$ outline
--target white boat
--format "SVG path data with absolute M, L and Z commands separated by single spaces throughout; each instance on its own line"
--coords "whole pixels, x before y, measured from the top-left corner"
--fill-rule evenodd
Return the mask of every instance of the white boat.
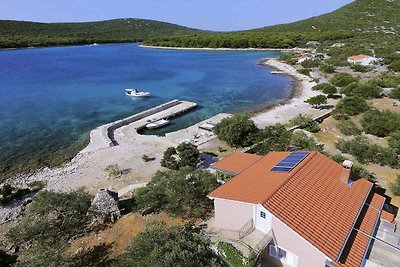
M 94 46 L 98 46 L 100 44 L 96 43 L 92 43 L 94 44 L 89 45 L 93 47 Z
M 147 124 L 146 127 L 146 128 L 150 129 L 154 129 L 162 127 L 170 123 L 168 122 L 170 121 L 163 119 Z
M 125 93 L 127 96 L 138 97 L 145 97 L 150 96 L 150 92 L 143 92 L 139 91 L 136 89 L 125 89 Z

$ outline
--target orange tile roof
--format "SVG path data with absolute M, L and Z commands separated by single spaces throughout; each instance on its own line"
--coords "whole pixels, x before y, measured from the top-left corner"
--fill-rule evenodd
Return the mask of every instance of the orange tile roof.
M 370 198 L 364 206 L 362 211 L 356 224 L 344 249 L 338 262 L 333 265 L 340 267 L 356 267 L 361 266 L 365 256 L 367 250 L 370 243 L 370 237 L 373 233 L 378 221 L 385 199 L 385 198 L 375 193 L 370 195 Z
M 394 214 L 390 213 L 387 211 L 383 210 L 381 214 L 381 218 L 384 220 L 389 221 L 387 222 L 393 223 L 395 219 Z
M 363 54 L 359 55 L 351 56 L 347 59 L 354 60 L 359 60 L 369 57 L 368 55 L 361 55 Z
M 307 161 L 307 157 L 305 160 L 289 173 L 275 172 L 270 172 L 270 169 L 288 155 L 291 152 L 270 152 L 268 155 L 260 159 L 226 183 L 212 192 L 208 197 L 227 199 L 255 204 L 260 203 L 264 203 L 267 196 L 271 195 L 285 183 L 289 177 Z M 229 165 L 226 161 L 224 164 Z
M 262 159 L 262 156 L 240 152 L 236 152 L 216 163 L 212 164 L 212 168 L 223 171 L 235 174 L 239 174 L 240 173 L 259 160 Z
M 208 195 L 212 198 L 220 198 L 256 204 L 261 204 L 282 221 L 334 261 L 338 259 L 343 248 L 362 209 L 372 187 L 372 183 L 365 179 L 359 179 L 353 182 L 350 186 L 340 181 L 340 176 L 343 170 L 342 166 L 319 152 L 311 152 L 301 163 L 288 173 L 271 172 L 270 169 L 288 155 L 290 152 L 272 152 L 243 171 L 228 182 Z

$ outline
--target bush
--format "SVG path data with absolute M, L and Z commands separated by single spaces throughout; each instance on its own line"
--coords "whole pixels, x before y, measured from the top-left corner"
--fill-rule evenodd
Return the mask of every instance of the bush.
M 398 131 L 390 133 L 388 140 L 389 147 L 390 147 L 398 154 L 400 154 L 400 131 Z
M 337 126 L 342 133 L 349 136 L 355 135 L 359 135 L 361 133 L 361 129 L 352 121 L 350 120 L 346 120 L 344 121 L 340 121 Z
M 176 149 L 173 147 L 168 148 L 164 153 L 163 157 L 161 161 L 161 166 L 168 168 L 172 170 L 177 170 L 183 167 L 196 167 L 199 162 L 201 161 L 200 157 L 200 153 L 196 146 L 190 143 L 180 143 Z
M 137 189 L 133 192 L 133 196 L 137 209 L 143 214 L 148 214 L 162 211 L 166 211 L 176 216 L 181 216 L 193 218 L 202 218 L 212 210 L 212 202 L 206 197 L 210 192 L 219 186 L 216 180 L 216 177 L 207 171 L 201 170 L 195 170 L 188 168 L 184 168 L 178 171 L 173 171 L 157 172 L 151 179 L 149 183 L 145 187 Z
M 335 91 L 337 90 L 336 87 L 329 83 L 322 83 L 318 84 L 312 87 L 312 90 L 325 91 L 323 90 L 330 91 L 335 90 Z
M 335 114 L 346 114 L 352 116 L 362 113 L 368 110 L 369 110 L 369 106 L 365 99 L 362 98 L 358 96 L 353 96 L 351 97 L 346 97 L 340 100 L 336 106 L 334 113 Z
M 302 132 L 294 132 L 292 136 L 290 142 L 291 146 L 298 148 L 300 150 L 319 150 L 321 149 L 317 146 L 315 138 L 309 137 L 304 133 Z
M 316 95 L 318 96 L 311 97 L 305 101 L 307 103 L 311 105 L 315 108 L 319 108 L 320 105 L 328 103 L 327 102 L 327 97 L 324 95 Z
M 400 114 L 395 113 L 388 110 L 378 111 L 380 110 L 372 110 L 365 113 L 361 122 L 365 132 L 371 134 L 381 137 L 386 137 L 391 133 L 400 130 Z
M 363 73 L 371 71 L 374 68 L 370 66 L 359 65 L 357 64 L 353 64 L 352 66 L 351 64 L 351 69 L 352 69 L 357 72 L 361 72 Z
M 400 84 L 400 75 L 398 74 L 393 73 L 389 72 L 385 72 L 383 73 L 382 73 L 377 77 L 369 81 L 369 82 L 374 84 L 380 87 L 385 88 L 395 88 L 399 86 Z
M 323 64 L 319 67 L 320 71 L 321 71 L 325 73 L 335 73 L 335 67 L 333 65 L 327 64 Z
M 285 151 L 288 146 L 290 145 L 290 141 L 292 133 L 286 129 L 284 125 L 280 124 L 275 124 L 277 125 L 268 126 L 259 132 L 256 139 L 258 143 L 252 151 L 260 155 L 265 155 L 271 151 Z
M 237 114 L 235 115 L 224 119 L 214 127 L 214 132 L 218 137 L 219 139 L 224 141 L 231 146 L 238 147 L 252 145 L 254 136 L 258 131 L 258 130 L 254 123 L 247 114 Z
M 223 242 L 218 242 L 217 247 L 219 254 L 224 261 L 230 266 L 235 267 L 252 267 L 256 266 L 256 257 L 252 257 L 250 256 L 248 260 L 239 250 L 235 248 L 232 244 Z
M 31 190 L 27 188 L 17 188 L 12 186 L 8 184 L 4 184 L 0 189 L 0 203 L 1 205 L 5 205 L 10 203 L 14 200 L 16 200 L 20 199 L 31 192 Z
M 317 123 L 310 117 L 309 116 L 300 114 L 291 120 L 290 119 L 290 123 L 294 126 L 298 126 L 301 128 L 314 133 L 319 131 L 319 127 Z
M 395 60 L 397 61 L 394 61 L 388 66 L 390 70 L 397 72 L 400 72 L 400 60 Z
M 306 60 L 301 63 L 301 65 L 305 68 L 311 68 L 318 67 L 320 65 L 321 61 L 320 60 L 316 60 L 308 59 L 310 60 Z
M 209 247 L 210 243 L 203 238 L 200 234 L 200 230 L 190 225 L 180 226 L 176 226 L 169 228 L 164 224 L 160 223 L 154 223 L 147 227 L 145 231 L 134 237 L 130 245 L 124 253 L 119 256 L 111 266 L 116 267 L 136 266 L 139 267 L 164 266 L 222 266 L 218 258 L 214 255 Z
M 349 84 L 357 81 L 358 79 L 349 74 L 345 73 L 337 73 L 331 80 L 330 82 L 334 85 L 339 87 L 343 87 Z
M 347 141 L 343 139 L 339 139 L 336 144 L 336 146 L 340 151 L 344 153 L 348 153 L 352 155 L 362 164 L 367 163 L 376 163 L 382 165 L 387 165 L 393 167 L 397 167 L 399 164 L 396 153 L 391 149 L 382 147 L 376 144 L 372 144 L 364 137 L 359 136 Z
M 149 156 L 145 154 L 143 155 L 142 156 L 142 160 L 145 162 L 149 162 L 154 160 L 154 158 L 149 157 Z
M 91 203 L 91 196 L 82 191 L 76 191 L 69 193 L 59 193 L 47 191 L 41 191 L 33 198 L 32 202 L 27 208 L 17 226 L 11 229 L 8 235 L 11 241 L 17 244 L 28 242 L 37 241 L 43 243 L 56 243 L 61 239 L 67 240 L 82 231 L 82 227 L 88 223 L 89 217 L 86 215 Z
M 305 75 L 310 76 L 310 74 L 311 70 L 307 68 L 302 68 L 297 70 L 298 72 L 299 73 Z
M 393 89 L 392 90 L 389 94 L 388 97 L 394 99 L 400 100 L 400 87 Z
M 347 96 L 359 96 L 368 99 L 374 98 L 378 98 L 381 96 L 382 90 L 382 89 L 378 87 L 379 86 L 372 84 L 355 82 L 348 85 L 341 89 L 341 93 L 345 94 Z
M 397 175 L 397 178 L 390 184 L 390 188 L 392 192 L 395 196 L 400 196 L 400 175 Z

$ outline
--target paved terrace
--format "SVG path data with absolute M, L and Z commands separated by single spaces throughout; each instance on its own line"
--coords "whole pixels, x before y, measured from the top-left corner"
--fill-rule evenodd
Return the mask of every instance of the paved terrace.
M 128 126 L 130 131 L 138 135 L 137 131 L 145 127 L 149 123 L 163 119 L 167 119 L 178 115 L 188 111 L 196 107 L 197 103 L 175 99 L 171 101 L 141 112 L 120 120 L 103 125 L 90 132 L 90 144 L 81 152 L 90 152 L 118 145 L 117 141 L 114 137 L 114 132 L 118 129 L 124 126 Z

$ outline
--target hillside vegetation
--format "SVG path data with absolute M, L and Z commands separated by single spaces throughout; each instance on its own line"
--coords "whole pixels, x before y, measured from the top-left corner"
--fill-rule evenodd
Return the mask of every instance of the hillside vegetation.
M 386 57 L 390 60 L 400 57 L 396 51 L 400 51 L 400 39 L 399 35 L 400 27 L 400 0 L 357 0 L 331 13 L 293 23 L 273 26 L 247 31 L 181 37 L 159 38 L 153 38 L 144 43 L 151 45 L 199 47 L 260 48 L 280 48 L 305 47 L 308 41 L 314 40 L 321 43 L 320 49 L 329 47 L 335 43 L 346 43 L 346 47 L 327 49 L 332 54 L 339 54 L 335 60 L 342 62 L 347 56 L 356 53 L 375 54 L 379 56 Z
M 154 37 L 160 36 L 189 35 L 204 33 L 202 31 L 173 24 L 149 20 L 137 19 L 118 19 L 112 20 L 95 22 L 75 23 L 42 23 L 4 20 L 0 20 L 0 48 L 13 48 L 35 46 L 44 46 L 65 45 L 99 43 L 128 42 L 142 41 Z

